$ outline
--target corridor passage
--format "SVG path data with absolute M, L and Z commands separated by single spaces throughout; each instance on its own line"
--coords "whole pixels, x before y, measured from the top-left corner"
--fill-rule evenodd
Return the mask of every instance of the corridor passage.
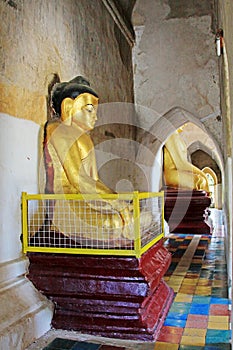
M 230 350 L 231 333 L 229 324 L 230 320 L 230 304 L 228 297 L 227 275 L 222 220 L 220 211 L 213 209 L 211 215 L 214 226 L 213 236 L 184 234 L 171 234 L 166 237 L 165 245 L 172 254 L 172 262 L 165 276 L 167 283 L 173 288 L 175 293 L 174 300 L 156 343 L 129 341 L 96 337 L 75 332 L 52 330 L 42 339 L 28 348 L 28 350 L 38 349 L 51 350 L 125 350 L 129 349 L 138 350 Z
M 170 234 L 165 243 L 166 247 L 172 254 L 172 262 L 165 278 L 168 284 L 174 289 L 175 295 L 174 301 L 170 309 L 163 327 L 158 338 L 154 349 L 175 350 L 201 350 L 230 349 L 229 311 L 230 305 L 228 298 L 227 270 L 225 255 L 223 229 L 220 211 L 213 209 L 211 215 L 214 226 L 214 232 L 212 236 L 181 234 Z

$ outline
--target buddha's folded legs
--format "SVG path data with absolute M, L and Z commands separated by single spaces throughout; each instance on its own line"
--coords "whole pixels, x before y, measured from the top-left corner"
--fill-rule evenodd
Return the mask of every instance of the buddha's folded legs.
M 99 240 L 117 239 L 119 238 L 134 239 L 134 225 L 133 210 L 131 214 L 130 222 L 126 225 L 124 223 L 121 216 L 117 211 L 109 210 L 101 210 L 101 205 L 98 210 L 93 208 L 89 205 L 82 201 L 73 201 L 75 202 L 64 201 L 61 207 L 59 201 L 57 201 L 54 207 L 53 217 L 52 222 L 55 228 L 66 236 L 69 236 L 78 240 L 84 238 L 93 239 L 94 241 Z M 149 227 L 152 221 L 152 214 L 148 211 L 140 213 L 140 226 L 144 232 L 146 228 Z

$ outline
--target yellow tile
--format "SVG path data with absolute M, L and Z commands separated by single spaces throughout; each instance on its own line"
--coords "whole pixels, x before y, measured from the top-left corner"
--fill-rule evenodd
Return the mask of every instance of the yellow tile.
M 168 284 L 170 288 L 171 287 L 173 289 L 174 293 L 178 293 L 178 292 L 180 289 L 180 285 L 176 286 Z
M 169 287 L 173 288 L 175 292 L 178 292 L 180 288 L 181 284 L 178 284 L 170 283 L 170 281 L 166 282 L 168 283 Z
M 182 276 L 183 279 L 185 275 L 186 275 L 187 271 L 177 270 L 176 271 L 176 276 Z
M 196 285 L 198 281 L 198 279 L 191 279 L 187 278 L 189 279 L 184 279 L 182 284 L 187 285 Z
M 173 287 L 174 286 L 181 286 L 181 283 L 175 282 L 170 280 L 166 282 L 170 285 L 169 286 Z
M 193 296 L 194 292 L 195 291 L 189 290 L 184 289 L 186 288 L 181 288 L 176 292 L 179 293 L 177 292 L 184 293 L 185 293 Z
M 193 296 L 191 295 L 186 294 L 182 293 L 178 293 L 176 296 L 174 301 L 177 302 L 187 302 L 191 303 L 193 298 Z
M 183 276 L 172 276 L 170 279 L 170 281 L 172 281 L 181 283 L 183 280 L 184 279 Z
M 200 346 L 204 346 L 205 344 L 205 337 L 200 337 L 186 336 L 182 336 L 180 345 L 187 345 Z
M 209 321 L 210 322 L 228 323 L 227 324 L 229 323 L 229 316 L 218 316 L 210 315 L 208 319 Z
M 200 286 L 202 287 L 197 287 L 197 289 L 204 292 L 211 293 L 212 289 L 212 287 L 210 286 Z
M 187 286 L 182 285 L 180 289 L 180 293 L 189 294 L 194 294 L 195 288 L 195 286 L 191 286 L 185 285 Z
M 170 286 L 173 285 L 177 286 L 178 284 L 179 286 L 183 283 L 179 281 L 169 280 L 168 282 Z
M 228 330 L 229 329 L 229 325 L 226 323 L 212 322 L 208 322 L 208 329 L 224 330 Z
M 210 287 L 212 286 L 197 286 L 195 292 L 196 295 L 201 295 L 206 296 L 211 295 L 212 288 Z
M 199 279 L 198 284 L 198 286 L 209 286 L 207 285 L 211 286 L 212 285 L 212 281 L 210 281 L 207 279 Z
M 155 350 L 178 350 L 179 346 L 179 344 L 173 344 L 160 342 L 156 342 L 154 349 Z
M 221 287 L 226 286 L 226 282 L 224 281 L 218 280 L 214 280 L 213 283 L 213 287 Z
M 194 328 L 185 328 L 184 331 L 183 335 L 185 336 L 196 337 L 205 337 L 206 333 L 206 329 Z

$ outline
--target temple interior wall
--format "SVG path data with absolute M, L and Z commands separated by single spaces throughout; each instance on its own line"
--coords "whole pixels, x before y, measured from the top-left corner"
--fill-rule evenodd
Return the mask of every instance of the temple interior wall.
M 226 231 L 226 247 L 228 266 L 229 286 L 232 291 L 232 252 L 233 220 L 232 205 L 233 207 L 233 164 L 232 160 L 233 144 L 233 44 L 232 40 L 233 24 L 233 3 L 230 1 L 225 1 L 219 0 L 218 4 L 219 24 L 219 28 L 223 28 L 223 37 L 224 43 L 223 54 L 221 58 L 220 65 L 221 100 L 221 106 L 223 121 L 223 134 L 224 154 L 225 180 L 223 188 L 224 194 L 224 210 L 225 218 L 224 216 Z
M 101 104 L 118 101 L 126 103 L 133 102 L 133 84 L 131 47 L 101 0 L 91 1 L 82 0 L 38 1 L 19 0 L 21 1 L 0 1 L 1 25 L 1 48 L 0 63 L 1 67 L 0 86 L 1 93 L 0 120 L 1 159 L 0 164 L 1 190 L 0 266 L 2 278 L 0 282 L 1 299 L 0 306 L 2 322 L 0 328 L 0 349 L 23 349 L 49 329 L 52 313 L 52 307 L 33 287 L 25 277 L 27 266 L 21 250 L 20 236 L 22 231 L 20 202 L 21 192 L 38 193 L 38 188 L 40 163 L 41 139 L 43 125 L 50 116 L 47 109 L 48 87 L 56 73 L 63 82 L 69 80 L 78 75 L 85 76 L 99 95 Z M 133 132 L 128 126 L 114 127 L 104 125 L 102 129 L 99 127 L 94 139 L 99 145 L 102 139 L 107 141 L 115 132 L 119 136 L 119 131 L 128 138 L 132 138 Z M 7 307 L 6 300 L 11 300 L 11 309 Z M 17 320 L 18 327 L 14 325 Z M 22 307 L 18 308 L 18 302 Z
M 147 1 L 138 0 L 134 9 L 132 19 L 136 34 L 136 44 L 133 50 L 133 56 L 135 79 L 134 89 L 135 93 L 135 100 L 138 105 L 144 105 L 162 115 L 174 107 L 180 107 L 190 112 L 202 122 L 221 147 L 222 143 L 222 123 L 216 119 L 220 114 L 218 59 L 215 48 L 215 34 L 213 30 L 213 23 L 210 1 L 203 1 L 201 6 L 196 6 L 193 1 L 178 2 L 172 1 Z
M 126 102 L 133 102 L 133 87 L 131 53 L 129 45 L 103 4 L 101 0 L 93 2 L 68 0 L 56 2 L 46 1 L 25 1 L 16 2 L 7 2 L 1 1 L 0 6 L 1 14 L 4 19 L 0 24 L 1 28 L 2 53 L 1 58 L 1 107 L 3 128 L 1 128 L 1 141 L 3 145 L 4 154 L 1 158 L 1 176 L 4 194 L 1 199 L 4 210 L 0 239 L 4 242 L 9 237 L 11 249 L 3 249 L 0 259 L 4 261 L 11 259 L 14 255 L 19 256 L 20 250 L 18 246 L 21 229 L 20 218 L 20 191 L 37 191 L 38 178 L 37 173 L 39 138 L 40 129 L 47 119 L 47 105 L 48 85 L 52 79 L 54 74 L 58 74 L 62 81 L 67 81 L 78 75 L 83 75 L 89 79 L 93 88 L 99 93 L 101 103 L 107 103 L 115 101 Z M 99 128 L 95 137 L 98 143 L 110 138 L 106 130 L 110 133 L 115 131 L 106 125 L 103 129 Z M 131 138 L 131 131 L 124 125 L 120 130 L 121 134 L 127 133 L 127 137 Z

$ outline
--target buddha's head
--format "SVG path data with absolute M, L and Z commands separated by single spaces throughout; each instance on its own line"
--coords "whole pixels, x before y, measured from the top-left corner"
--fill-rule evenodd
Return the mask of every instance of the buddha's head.
M 91 130 L 94 126 L 97 119 L 96 112 L 98 104 L 98 96 L 96 92 L 91 88 L 89 83 L 86 79 L 81 76 L 78 76 L 70 81 L 61 83 L 55 85 L 52 91 L 52 106 L 57 114 L 61 119 L 64 122 L 69 126 L 73 121 L 85 130 Z

